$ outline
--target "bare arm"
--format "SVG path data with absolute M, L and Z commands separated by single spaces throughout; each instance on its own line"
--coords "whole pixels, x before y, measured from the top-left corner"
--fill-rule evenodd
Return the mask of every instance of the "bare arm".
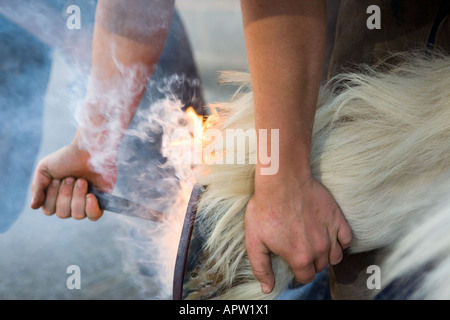
M 72 217 L 81 219 L 87 216 L 93 220 L 98 219 L 102 213 L 94 196 L 86 193 L 88 181 L 100 189 L 108 191 L 113 188 L 117 176 L 115 158 L 118 146 L 126 128 L 130 123 L 161 54 L 168 33 L 174 5 L 174 1 L 163 1 L 133 0 L 124 2 L 119 0 L 100 0 L 97 7 L 92 54 L 92 72 L 81 120 L 73 142 L 41 160 L 37 166 L 32 185 L 32 208 L 36 209 L 42 206 L 44 213 L 49 214 L 55 213 L 62 218 Z M 97 165 L 92 165 L 95 158 Z
M 326 1 L 285 1 L 243 0 L 242 5 L 246 43 L 254 95 L 256 128 L 275 129 L 280 129 L 280 175 L 284 174 L 283 170 L 292 169 L 292 165 L 298 166 L 307 179 L 309 175 L 309 156 L 311 136 L 323 63 L 326 38 Z
M 310 155 L 311 137 L 322 70 L 326 40 L 326 0 L 287 0 L 281 1 L 259 0 L 242 0 L 241 3 L 248 57 L 254 95 L 256 129 L 279 129 L 279 171 L 273 175 L 260 175 L 260 168 L 264 166 L 258 162 L 255 175 L 255 194 L 248 203 L 245 218 L 247 251 L 255 275 L 260 281 L 263 292 L 271 292 L 275 281 L 271 267 L 270 252 L 280 255 L 289 263 L 297 280 L 301 282 L 309 282 L 330 263 L 338 263 L 342 256 L 342 248 L 347 247 L 351 239 L 351 232 L 339 208 L 328 191 L 312 177 L 310 165 Z
M 88 89 L 83 119 L 88 122 L 82 122 L 78 131 L 77 137 L 85 131 L 89 131 L 91 126 L 103 128 L 103 138 L 107 139 L 108 131 L 105 124 L 116 118 L 120 120 L 119 127 L 123 131 L 128 127 L 141 99 L 148 81 L 152 74 L 162 53 L 168 33 L 174 5 L 173 1 L 158 1 L 134 0 L 125 2 L 118 0 L 100 0 L 97 9 L 93 41 L 91 78 Z M 95 138 L 87 132 L 89 139 Z M 105 141 L 111 142 L 115 145 L 118 141 Z

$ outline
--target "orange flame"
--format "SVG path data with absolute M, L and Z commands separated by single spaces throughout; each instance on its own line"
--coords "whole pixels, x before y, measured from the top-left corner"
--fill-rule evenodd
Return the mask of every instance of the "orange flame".
M 214 126 L 218 119 L 218 115 L 217 111 L 214 106 L 210 106 L 211 113 L 206 119 L 204 116 L 197 114 L 193 107 L 188 107 L 185 112 L 188 120 L 188 125 L 192 128 L 192 132 L 191 136 L 186 137 L 177 140 L 171 141 L 171 146 L 175 147 L 184 146 L 190 147 L 193 146 L 197 146 L 197 151 L 195 147 L 194 148 L 199 154 L 195 156 L 200 157 L 200 163 L 205 163 L 203 158 L 202 151 L 208 141 L 204 141 L 204 134 L 206 130 Z
M 186 111 L 186 115 L 187 115 L 189 121 L 193 127 L 194 133 L 194 139 L 200 139 L 201 143 L 202 139 L 204 131 L 204 121 L 203 116 L 199 115 L 196 113 L 194 108 L 193 107 L 189 107 Z

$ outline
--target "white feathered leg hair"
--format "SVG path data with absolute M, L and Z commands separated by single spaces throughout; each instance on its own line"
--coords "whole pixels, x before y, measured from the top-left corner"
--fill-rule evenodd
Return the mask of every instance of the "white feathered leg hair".
M 450 192 L 450 105 L 450 58 L 444 57 L 429 59 L 421 57 L 406 60 L 399 65 L 383 72 L 366 67 L 357 72 L 340 75 L 321 90 L 313 134 L 311 161 L 313 176 L 330 190 L 350 224 L 354 237 L 349 250 L 354 253 L 392 247 L 393 252 L 381 267 L 385 287 L 400 276 L 442 258 L 445 263 L 433 269 L 424 286 L 423 297 L 435 297 L 450 298 L 450 276 L 444 284 L 439 273 L 450 264 Z M 246 205 L 253 192 L 254 164 L 226 165 L 217 164 L 208 166 L 206 173 L 199 182 L 208 187 L 199 203 L 198 218 L 207 237 L 202 258 L 202 277 L 216 289 L 216 297 L 220 299 L 272 299 L 277 297 L 293 279 L 293 275 L 285 261 L 274 255 L 272 259 L 276 278 L 274 291 L 268 295 L 262 294 L 258 282 L 252 273 L 244 243 L 244 214 Z M 218 105 L 220 118 L 212 125 L 223 132 L 227 129 L 254 129 L 254 115 L 252 91 L 241 90 L 231 102 Z M 250 83 L 248 74 L 224 74 L 226 81 L 238 81 L 249 88 Z M 250 141 L 248 158 L 256 153 L 256 141 Z M 224 148 L 223 153 L 235 152 L 244 145 L 235 145 L 235 149 Z

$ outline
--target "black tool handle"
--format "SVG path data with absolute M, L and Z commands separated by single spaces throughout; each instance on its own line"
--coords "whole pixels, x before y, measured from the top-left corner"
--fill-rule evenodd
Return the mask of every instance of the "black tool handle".
M 100 208 L 104 210 L 124 215 L 136 217 L 147 220 L 163 223 L 164 219 L 164 214 L 161 212 L 148 207 L 133 201 L 126 199 L 107 193 L 100 191 L 93 186 L 91 184 L 89 187 L 89 192 L 95 195 L 98 201 Z

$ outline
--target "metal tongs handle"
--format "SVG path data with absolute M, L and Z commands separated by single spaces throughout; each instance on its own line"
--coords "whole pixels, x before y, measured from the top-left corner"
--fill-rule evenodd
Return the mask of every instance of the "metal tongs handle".
M 111 194 L 100 191 L 91 185 L 89 188 L 89 192 L 95 195 L 98 201 L 100 208 L 104 210 L 116 213 L 123 215 L 135 217 L 156 222 L 162 223 L 164 220 L 164 213 L 127 199 L 122 198 Z

